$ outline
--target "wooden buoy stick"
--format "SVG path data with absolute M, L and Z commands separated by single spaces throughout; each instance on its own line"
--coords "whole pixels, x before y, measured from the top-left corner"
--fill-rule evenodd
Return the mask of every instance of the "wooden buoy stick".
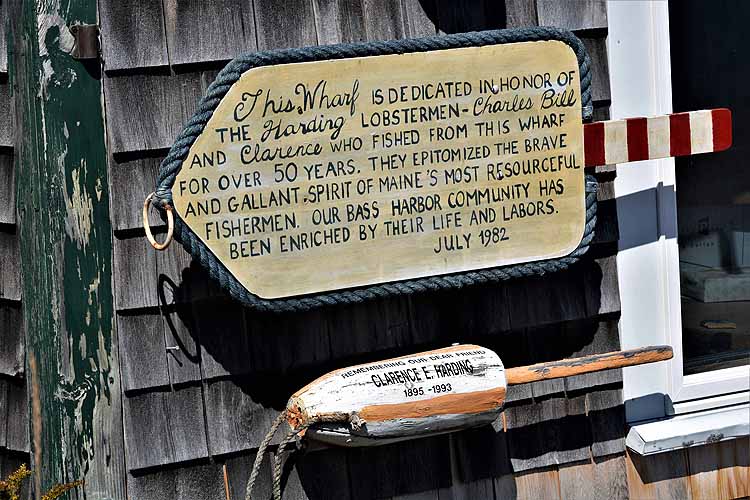
M 589 167 L 645 160 L 723 151 L 732 145 L 732 116 L 729 108 L 714 109 L 679 113 L 648 118 L 632 118 L 584 124 L 584 136 L 585 166 Z
M 671 359 L 674 355 L 671 346 L 651 346 L 642 348 L 587 356 L 506 369 L 505 374 L 508 385 L 512 385 L 564 377 L 610 369 L 649 363 Z

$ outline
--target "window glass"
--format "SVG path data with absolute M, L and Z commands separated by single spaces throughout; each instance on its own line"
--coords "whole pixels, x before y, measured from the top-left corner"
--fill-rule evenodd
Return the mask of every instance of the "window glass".
M 747 21 L 750 17 L 750 1 L 710 2 L 703 0 L 680 0 L 669 3 L 673 104 L 675 112 L 722 107 L 730 108 L 733 115 L 733 147 L 725 152 L 685 157 L 676 159 L 676 192 L 682 312 L 684 371 L 685 375 L 747 364 L 750 359 L 750 160 L 750 35 Z

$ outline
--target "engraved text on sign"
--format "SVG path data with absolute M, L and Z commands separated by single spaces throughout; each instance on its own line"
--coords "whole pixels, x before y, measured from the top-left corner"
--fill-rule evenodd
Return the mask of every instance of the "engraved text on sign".
M 572 50 L 562 42 L 546 41 L 263 67 L 247 71 L 229 90 L 189 152 L 173 187 L 174 206 L 181 218 L 247 289 L 263 298 L 277 298 L 559 257 L 574 251 L 582 237 L 585 220 L 581 102 L 578 63 Z

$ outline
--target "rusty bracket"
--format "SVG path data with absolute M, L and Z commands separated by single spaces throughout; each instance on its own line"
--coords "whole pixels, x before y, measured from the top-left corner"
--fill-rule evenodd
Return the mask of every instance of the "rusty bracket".
M 100 29 L 98 25 L 93 24 L 89 25 L 79 24 L 70 27 L 70 31 L 74 38 L 74 44 L 70 53 L 73 58 L 78 60 L 89 59 L 95 59 L 99 58 L 100 52 L 100 46 L 99 39 Z

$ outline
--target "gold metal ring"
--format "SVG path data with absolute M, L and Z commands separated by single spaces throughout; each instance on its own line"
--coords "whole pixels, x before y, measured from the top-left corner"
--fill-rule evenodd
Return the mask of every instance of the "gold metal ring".
M 150 204 L 155 194 L 153 192 L 146 197 L 143 206 L 143 210 L 142 214 L 143 218 L 143 226 L 148 240 L 154 249 L 161 251 L 165 250 L 170 244 L 173 238 L 174 226 L 174 217 L 171 205 L 165 205 L 165 209 L 167 214 L 167 220 L 168 228 L 166 238 L 163 243 L 158 243 L 155 239 L 151 231 L 148 217 Z

